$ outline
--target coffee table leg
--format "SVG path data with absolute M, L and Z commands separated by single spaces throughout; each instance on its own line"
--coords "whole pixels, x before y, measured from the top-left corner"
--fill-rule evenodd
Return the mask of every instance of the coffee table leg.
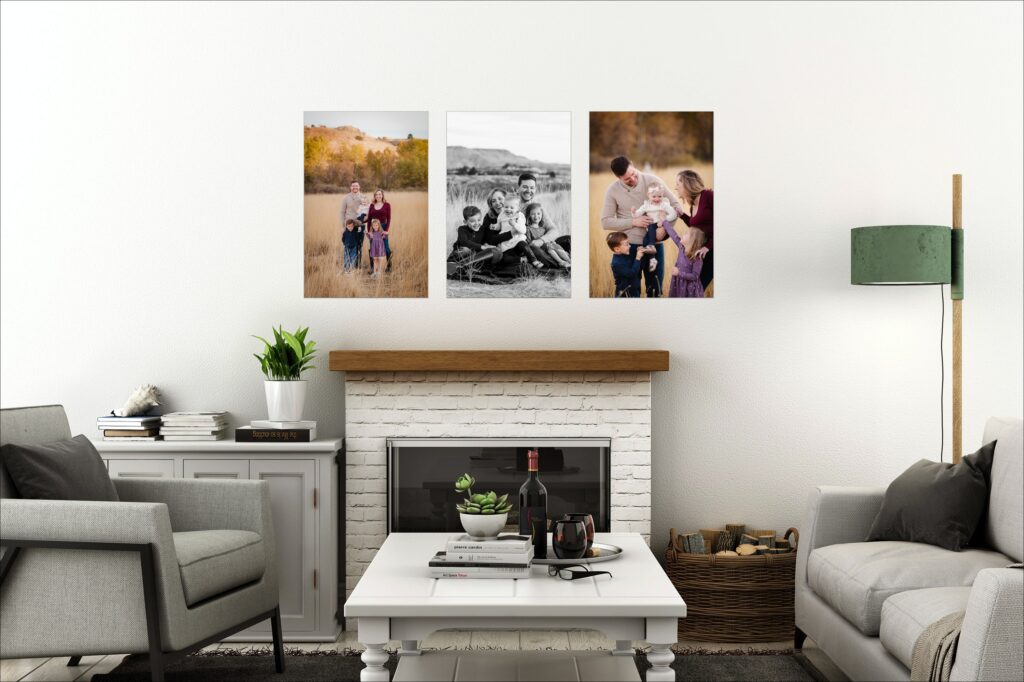
M 389 656 L 384 650 L 385 643 L 364 643 L 365 649 L 361 656 L 362 661 L 366 667 L 361 671 L 360 676 L 361 682 L 389 682 L 390 678 L 389 672 L 383 665 L 388 662 Z
M 423 652 L 421 652 L 418 640 L 402 640 L 401 648 L 398 653 L 399 657 L 412 656 L 419 656 Z
M 650 682 L 672 682 L 676 679 L 675 672 L 670 666 L 674 661 L 675 656 L 671 649 L 671 645 L 667 644 L 652 644 L 651 649 L 647 655 L 648 660 L 653 666 L 647 673 L 646 679 Z
M 626 656 L 633 657 L 635 653 L 632 640 L 616 640 L 616 646 L 612 653 L 614 656 Z

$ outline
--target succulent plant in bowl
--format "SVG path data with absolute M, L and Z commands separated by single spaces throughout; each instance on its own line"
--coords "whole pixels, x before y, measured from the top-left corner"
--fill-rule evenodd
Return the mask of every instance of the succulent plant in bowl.
M 468 474 L 464 474 L 455 481 L 455 491 L 466 495 L 461 503 L 456 504 L 456 508 L 460 513 L 460 517 L 463 527 L 469 535 L 476 538 L 485 539 L 496 537 L 507 522 L 507 514 L 511 509 L 507 493 L 500 496 L 494 491 L 473 494 L 472 487 L 475 483 L 475 479 Z

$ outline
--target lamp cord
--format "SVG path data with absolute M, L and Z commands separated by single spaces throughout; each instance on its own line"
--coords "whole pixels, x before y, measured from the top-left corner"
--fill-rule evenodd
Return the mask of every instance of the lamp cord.
M 941 315 L 939 348 L 940 346 L 940 462 L 944 462 L 944 352 L 943 348 L 944 332 L 944 320 L 945 306 L 944 287 L 940 283 L 940 294 L 942 314 Z

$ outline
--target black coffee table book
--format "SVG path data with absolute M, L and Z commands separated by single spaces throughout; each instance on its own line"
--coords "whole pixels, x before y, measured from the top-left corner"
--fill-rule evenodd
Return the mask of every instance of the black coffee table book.
M 311 432 L 307 429 L 259 429 L 244 426 L 235 429 L 235 442 L 254 443 L 266 442 L 271 443 L 294 442 L 306 443 L 311 442 Z

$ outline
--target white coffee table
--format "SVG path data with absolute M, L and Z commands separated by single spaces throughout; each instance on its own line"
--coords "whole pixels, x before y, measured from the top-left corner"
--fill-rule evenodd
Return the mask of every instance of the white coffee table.
M 358 638 L 365 647 L 361 681 L 388 682 L 384 646 L 390 639 L 403 641 L 395 680 L 475 680 L 485 655 L 489 679 L 639 680 L 633 661 L 632 639 L 650 642 L 648 681 L 674 681 L 672 645 L 677 642 L 677 619 L 686 616 L 686 606 L 639 533 L 599 533 L 596 540 L 622 547 L 623 556 L 613 561 L 594 564 L 594 570 L 610 570 L 613 575 L 569 581 L 547 576 L 547 566 L 534 566 L 530 580 L 440 580 L 429 577 L 428 560 L 445 546 L 449 533 L 391 533 L 345 603 L 344 616 L 358 618 Z M 418 643 L 437 630 L 594 629 L 616 641 L 616 651 L 601 655 L 593 652 L 421 652 Z

